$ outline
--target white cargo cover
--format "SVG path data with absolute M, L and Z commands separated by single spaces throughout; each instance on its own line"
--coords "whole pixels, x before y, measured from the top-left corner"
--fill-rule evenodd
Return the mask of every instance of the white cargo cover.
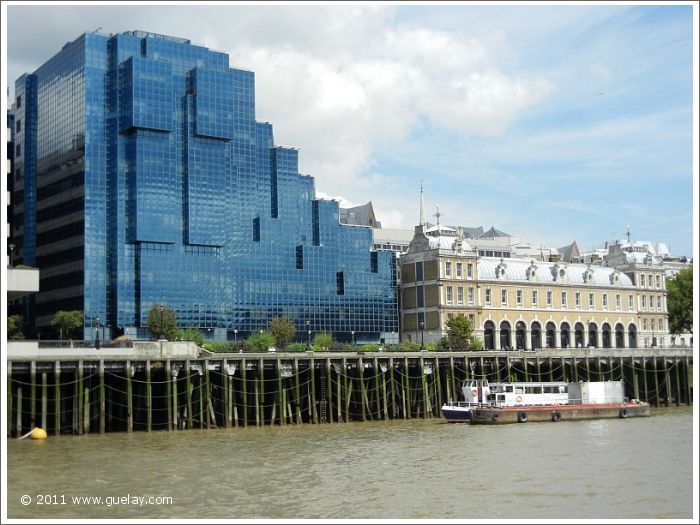
M 607 381 L 603 382 L 589 382 L 569 383 L 568 388 L 569 404 L 589 404 L 622 403 L 624 400 L 624 385 L 622 381 Z

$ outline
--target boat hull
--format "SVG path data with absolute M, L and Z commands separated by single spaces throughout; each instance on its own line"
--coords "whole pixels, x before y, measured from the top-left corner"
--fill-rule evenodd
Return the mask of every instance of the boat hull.
M 474 409 L 471 414 L 471 424 L 501 424 L 535 422 L 556 422 L 570 420 L 579 420 L 612 418 L 643 417 L 650 416 L 650 408 L 648 404 L 614 403 L 616 404 L 562 405 L 536 406 L 504 407 L 482 407 Z
M 469 423 L 472 418 L 472 412 L 473 408 L 463 407 L 458 407 L 443 405 L 442 410 L 442 414 L 445 419 L 450 423 Z

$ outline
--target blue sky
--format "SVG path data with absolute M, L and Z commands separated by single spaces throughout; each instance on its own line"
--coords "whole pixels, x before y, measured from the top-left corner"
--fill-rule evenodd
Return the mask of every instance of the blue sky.
M 229 52 L 232 66 L 253 70 L 256 75 L 257 117 L 273 123 L 276 143 L 300 148 L 300 172 L 316 177 L 317 192 L 351 206 L 371 200 L 384 227 L 413 228 L 418 219 L 419 186 L 423 180 L 427 215 L 440 208 L 441 222 L 452 225 L 496 227 L 539 246 L 559 247 L 576 240 L 583 250 L 623 236 L 629 224 L 634 239 L 668 243 L 673 254 L 693 256 L 694 154 L 693 115 L 693 7 L 689 5 L 415 5 L 305 6 L 93 5 L 3 5 L 7 79 L 32 70 L 83 32 L 101 29 L 105 33 L 139 29 L 188 38 L 193 42 Z

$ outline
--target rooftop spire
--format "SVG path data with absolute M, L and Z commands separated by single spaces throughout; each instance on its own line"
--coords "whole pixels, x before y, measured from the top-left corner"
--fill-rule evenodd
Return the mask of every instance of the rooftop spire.
M 421 226 L 425 225 L 424 211 L 423 190 L 423 182 L 421 179 L 420 190 L 420 198 L 419 219 L 419 225 Z

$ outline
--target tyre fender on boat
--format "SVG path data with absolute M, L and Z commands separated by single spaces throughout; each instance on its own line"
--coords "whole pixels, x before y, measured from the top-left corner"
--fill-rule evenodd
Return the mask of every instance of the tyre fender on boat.
M 557 422 L 560 421 L 561 417 L 561 415 L 559 411 L 553 411 L 552 414 L 552 420 L 553 422 Z
M 518 413 L 518 421 L 519 423 L 523 423 L 527 422 L 527 413 L 522 411 Z
M 627 410 L 626 408 L 622 408 L 619 413 L 619 417 L 622 418 L 626 418 L 627 416 Z

